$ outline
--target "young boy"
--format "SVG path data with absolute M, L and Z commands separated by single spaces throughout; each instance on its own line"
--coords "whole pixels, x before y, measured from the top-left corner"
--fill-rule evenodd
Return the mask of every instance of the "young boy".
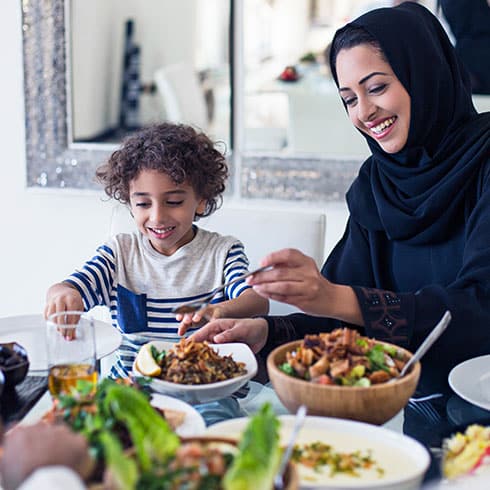
M 69 310 L 88 310 L 97 305 L 107 305 L 110 309 L 113 325 L 123 333 L 123 342 L 118 352 L 118 359 L 110 374 L 124 378 L 131 372 L 132 364 L 139 347 L 151 337 L 177 342 L 179 322 L 182 331 L 195 331 L 205 319 L 224 317 L 243 317 L 268 313 L 268 301 L 260 297 L 243 281 L 235 284 L 216 296 L 211 305 L 198 315 L 176 318 L 171 309 L 183 302 L 200 299 L 222 283 L 247 272 L 248 262 L 242 243 L 233 237 L 220 235 L 197 227 L 193 222 L 214 212 L 220 206 L 228 172 L 225 159 L 205 134 L 196 132 L 191 126 L 164 123 L 146 128 L 125 140 L 121 148 L 113 153 L 107 162 L 97 170 L 97 177 L 110 197 L 128 205 L 138 229 L 136 233 L 116 235 L 98 249 L 96 255 L 65 280 L 50 287 L 47 293 L 46 317 L 55 312 Z

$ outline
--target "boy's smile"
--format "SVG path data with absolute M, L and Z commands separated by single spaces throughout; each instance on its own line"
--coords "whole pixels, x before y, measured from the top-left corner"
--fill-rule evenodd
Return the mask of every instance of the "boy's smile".
M 207 201 L 198 198 L 190 185 L 186 183 L 176 185 L 165 173 L 155 170 L 144 169 L 130 182 L 129 189 L 131 210 L 138 228 L 141 233 L 149 238 L 150 243 L 156 251 L 168 256 L 172 255 L 181 247 L 192 240 L 194 236 L 192 226 L 196 213 L 203 213 Z

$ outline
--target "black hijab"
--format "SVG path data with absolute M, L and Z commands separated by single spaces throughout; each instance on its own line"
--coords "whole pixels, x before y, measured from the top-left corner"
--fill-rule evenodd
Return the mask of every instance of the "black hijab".
M 365 135 L 373 155 L 362 165 L 359 175 L 347 193 L 347 201 L 352 218 L 370 231 L 384 230 L 390 239 L 403 240 L 412 244 L 444 241 L 451 226 L 462 220 L 462 201 L 470 190 L 474 188 L 474 182 L 481 168 L 489 159 L 490 113 L 478 115 L 472 103 L 469 77 L 457 58 L 454 50 L 444 30 L 435 16 L 423 6 L 412 2 L 407 2 L 396 7 L 376 9 L 358 18 L 338 31 L 334 38 L 351 25 L 364 28 L 377 40 L 394 72 L 411 97 L 411 119 L 407 143 L 402 151 L 392 155 L 384 152 L 375 140 Z M 330 61 L 333 77 L 338 87 L 338 82 L 332 51 Z

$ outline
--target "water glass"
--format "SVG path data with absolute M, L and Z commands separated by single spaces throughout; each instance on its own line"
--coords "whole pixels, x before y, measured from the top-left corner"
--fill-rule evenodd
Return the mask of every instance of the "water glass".
M 95 330 L 93 318 L 80 311 L 66 311 L 50 315 L 46 323 L 47 333 L 47 355 L 49 372 L 48 377 L 49 391 L 54 398 L 62 394 L 68 394 L 75 388 L 79 380 L 84 380 L 92 383 L 95 391 L 97 380 Z

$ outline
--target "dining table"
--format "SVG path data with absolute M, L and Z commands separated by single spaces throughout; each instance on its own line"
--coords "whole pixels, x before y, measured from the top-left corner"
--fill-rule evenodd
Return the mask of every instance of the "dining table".
M 435 393 L 429 396 L 420 397 L 415 394 L 403 410 L 382 426 L 387 429 L 410 436 L 425 446 L 430 455 L 431 463 L 425 475 L 422 489 L 447 489 L 446 483 L 441 475 L 442 440 L 457 431 L 463 430 L 469 424 L 478 423 L 490 425 L 490 411 L 465 400 L 449 388 L 446 393 Z M 259 368 L 257 375 L 244 386 L 230 396 L 209 402 L 192 406 L 204 419 L 206 427 L 228 420 L 252 415 L 266 402 L 270 404 L 278 416 L 285 415 L 290 413 L 281 402 L 268 378 L 264 360 L 258 356 Z M 35 364 L 24 380 L 19 384 L 4 391 L 0 400 L 0 411 L 4 424 L 7 428 L 15 424 L 31 424 L 39 421 L 52 405 L 52 399 L 47 387 L 47 370 Z M 108 356 L 112 351 L 117 339 L 113 339 L 105 347 L 105 353 L 99 357 Z M 0 319 L 0 343 L 2 340 L 2 319 Z M 451 490 L 459 487 L 451 485 Z

